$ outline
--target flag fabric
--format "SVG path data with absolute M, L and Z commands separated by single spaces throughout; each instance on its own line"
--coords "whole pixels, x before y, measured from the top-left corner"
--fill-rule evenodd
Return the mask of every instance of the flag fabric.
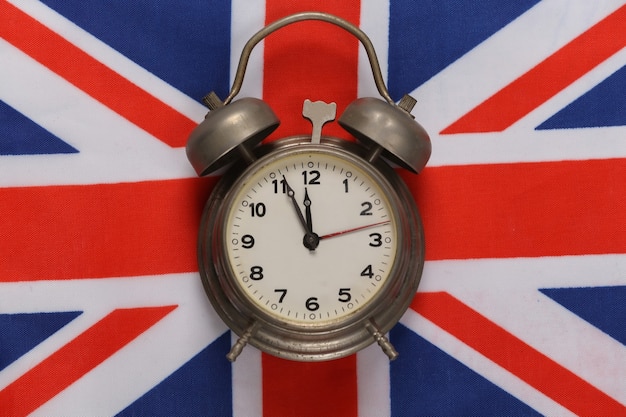
M 441 0 L 288 1 L 284 0 L 142 1 L 0 0 L 0 416 L 231 416 L 528 416 L 626 416 L 626 3 L 622 0 L 521 0 L 517 2 Z M 412 113 L 430 134 L 434 152 L 425 170 L 417 176 L 399 171 L 413 194 L 422 216 L 426 238 L 426 262 L 420 287 L 409 309 L 388 336 L 401 355 L 391 363 L 376 345 L 343 359 L 318 364 L 279 360 L 248 346 L 233 365 L 225 359 L 234 337 L 212 309 L 200 282 L 196 260 L 196 240 L 202 207 L 219 176 L 197 179 L 183 151 L 188 134 L 207 113 L 199 98 L 212 90 L 226 97 L 244 43 L 264 25 L 290 13 L 306 10 L 328 11 L 358 25 L 372 38 L 391 96 L 397 101 L 407 92 L 418 100 Z M 268 140 L 311 131 L 301 114 L 303 99 L 335 101 L 340 112 L 356 97 L 377 96 L 366 55 L 354 37 L 324 22 L 300 22 L 271 35 L 253 51 L 240 95 L 267 100 L 282 122 Z M 330 123 L 323 133 L 353 140 L 339 126 Z

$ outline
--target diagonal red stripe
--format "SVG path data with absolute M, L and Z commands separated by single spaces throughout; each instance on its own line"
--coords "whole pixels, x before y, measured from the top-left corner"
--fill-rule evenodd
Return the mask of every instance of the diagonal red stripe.
M 312 132 L 310 123 L 301 117 L 304 98 L 337 103 L 338 116 L 357 95 L 358 51 L 358 40 L 340 29 L 323 22 L 302 22 L 287 27 L 269 36 L 265 41 L 264 54 L 263 98 L 269 103 L 281 120 L 281 125 L 274 136 L 279 137 Z M 264 354 L 262 358 L 263 376 L 263 414 L 267 416 L 357 416 L 357 392 L 356 358 L 353 356 L 331 362 L 309 364 L 282 360 Z M 340 2 L 309 0 L 295 2 L 288 0 L 267 0 L 266 5 L 266 19 L 268 23 L 289 14 L 307 10 L 321 10 L 337 15 L 358 25 L 360 17 L 360 5 L 358 0 L 352 0 Z M 336 123 L 324 127 L 324 134 L 344 137 L 348 136 Z
M 19 49 L 114 111 L 170 146 L 175 147 L 185 147 L 187 136 L 197 124 L 168 105 L 131 82 L 51 30 L 6 1 L 0 0 L 0 13 L 2 20 L 0 27 L 0 36 Z
M 617 416 L 626 414 L 626 407 L 578 376 L 541 353 L 445 292 L 418 293 L 413 302 L 411 308 L 486 357 L 573 412 L 579 415 L 594 415 Z
M 443 130 L 442 134 L 490 132 L 498 132 L 506 129 L 611 56 L 626 46 L 626 5 L 621 7 L 523 75 L 502 89 Z
M 24 416 L 32 412 L 76 381 L 155 324 L 178 306 L 163 306 L 161 307 L 152 307 L 115 310 L 13 382 L 0 392 L 1 415 Z

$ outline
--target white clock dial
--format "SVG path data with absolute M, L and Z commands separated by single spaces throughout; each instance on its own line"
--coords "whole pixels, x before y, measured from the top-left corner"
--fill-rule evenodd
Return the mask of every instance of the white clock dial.
M 242 293 L 265 313 L 284 322 L 325 326 L 354 315 L 376 298 L 392 273 L 399 246 L 398 218 L 387 196 L 389 187 L 382 177 L 353 159 L 322 151 L 307 150 L 303 152 L 292 152 L 282 157 L 271 158 L 237 184 L 224 219 L 223 238 L 229 267 Z

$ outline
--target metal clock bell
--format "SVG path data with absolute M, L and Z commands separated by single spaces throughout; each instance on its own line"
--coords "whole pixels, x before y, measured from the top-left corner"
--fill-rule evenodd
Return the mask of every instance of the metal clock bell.
M 285 17 L 261 29 L 245 44 L 230 94 L 222 101 L 212 92 L 204 99 L 210 110 L 205 119 L 190 135 L 187 146 L 188 158 L 198 175 L 205 175 L 232 164 L 213 191 L 203 212 L 198 243 L 199 270 L 208 297 L 220 317 L 240 337 L 226 357 L 233 362 L 247 343 L 278 357 L 302 361 L 318 361 L 345 357 L 376 341 L 391 360 L 398 355 L 385 335 L 397 322 L 408 307 L 418 287 L 424 263 L 424 237 L 420 218 L 412 196 L 404 183 L 387 161 L 415 173 L 420 172 L 430 158 L 431 146 L 428 135 L 409 113 L 416 101 L 407 95 L 396 106 L 385 87 L 372 42 L 359 28 L 336 16 L 317 12 L 306 12 Z M 322 126 L 335 118 L 335 105 L 305 100 L 302 114 L 312 122 L 312 134 L 283 138 L 257 147 L 280 123 L 268 104 L 256 98 L 233 100 L 240 90 L 251 51 L 260 40 L 284 26 L 306 20 L 319 20 L 338 26 L 358 38 L 367 52 L 377 88 L 383 98 L 359 98 L 346 108 L 337 122 L 357 139 L 357 143 L 321 135 Z

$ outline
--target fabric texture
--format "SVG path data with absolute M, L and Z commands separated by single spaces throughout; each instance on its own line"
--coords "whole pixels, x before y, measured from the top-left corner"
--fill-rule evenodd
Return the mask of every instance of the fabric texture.
M 503 416 L 626 416 L 626 5 L 623 0 L 573 1 L 348 0 L 340 2 L 320 0 L 144 1 L 0 0 L 0 416 Z M 401 356 L 391 363 L 375 344 L 348 358 L 321 363 L 283 361 L 247 346 L 233 365 L 224 358 L 235 338 L 210 305 L 197 272 L 196 245 L 202 208 L 221 174 L 198 179 L 185 156 L 186 138 L 207 112 L 200 99 L 212 89 L 223 99 L 229 92 L 243 44 L 263 26 L 287 14 L 317 9 L 335 14 L 364 29 L 374 44 L 386 84 L 394 101 L 409 93 L 418 100 L 412 114 L 430 135 L 434 152 L 426 168 L 418 176 L 397 168 L 415 198 L 426 232 L 426 262 L 420 286 L 408 311 L 388 335 Z M 324 22 L 299 22 L 271 35 L 252 52 L 240 96 L 265 99 L 281 120 L 281 126 L 266 140 L 310 132 L 311 125 L 301 114 L 303 99 L 336 102 L 338 115 L 357 97 L 379 97 L 365 52 L 353 36 Z M 336 122 L 326 125 L 322 133 L 354 141 Z

